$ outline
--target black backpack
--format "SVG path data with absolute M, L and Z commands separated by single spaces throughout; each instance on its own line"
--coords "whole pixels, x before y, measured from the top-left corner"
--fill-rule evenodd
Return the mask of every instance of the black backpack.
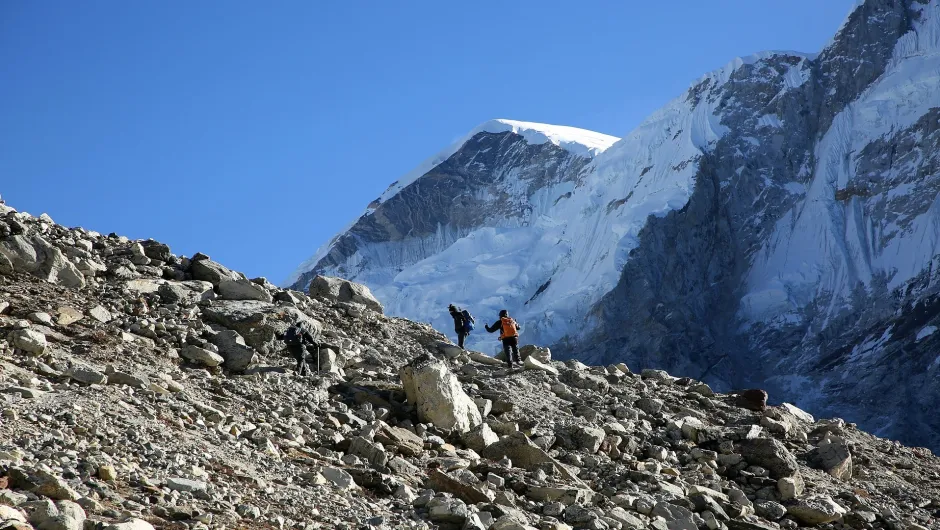
M 301 344 L 302 340 L 302 332 L 298 326 L 290 326 L 285 333 L 284 340 L 288 345 L 297 345 Z
M 465 333 L 468 333 L 474 329 L 474 320 L 470 313 L 465 309 L 460 312 L 463 322 L 463 329 Z

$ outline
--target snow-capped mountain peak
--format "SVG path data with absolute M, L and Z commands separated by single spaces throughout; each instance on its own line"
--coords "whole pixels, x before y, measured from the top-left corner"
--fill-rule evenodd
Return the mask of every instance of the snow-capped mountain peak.
M 574 154 L 586 157 L 592 157 L 604 151 L 620 139 L 601 133 L 573 127 L 503 119 L 494 119 L 480 124 L 461 138 L 423 162 L 414 169 L 396 181 L 377 199 L 376 203 L 383 203 L 458 151 L 469 140 L 480 133 L 500 133 L 511 132 L 524 138 L 529 144 L 534 145 L 549 142 Z

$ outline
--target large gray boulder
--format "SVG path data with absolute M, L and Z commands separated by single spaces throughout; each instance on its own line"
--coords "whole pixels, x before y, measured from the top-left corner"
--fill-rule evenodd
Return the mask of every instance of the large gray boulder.
M 38 331 L 28 328 L 13 331 L 9 336 L 14 347 L 34 355 L 38 355 L 42 354 L 46 347 L 47 343 L 45 335 Z
M 226 329 L 212 336 L 210 341 L 219 348 L 219 353 L 224 359 L 224 367 L 232 371 L 239 372 L 247 370 L 250 365 L 255 362 L 257 358 L 256 351 L 246 344 L 244 338 L 235 331 Z
M 243 278 L 238 279 L 222 278 L 218 286 L 219 290 L 220 298 L 228 300 L 256 300 L 266 302 L 273 302 L 273 296 L 262 286 Z
M 223 363 L 225 359 L 221 355 L 199 347 L 195 345 L 187 345 L 180 350 L 180 355 L 185 359 L 195 363 L 211 367 L 218 366 Z
M 852 478 L 853 474 L 853 465 L 852 456 L 848 446 L 844 439 L 840 437 L 832 435 L 827 435 L 811 453 L 815 464 L 832 476 L 844 480 L 848 480 Z
M 3 269 L 11 269 L 16 272 L 31 274 L 47 281 L 71 288 L 83 288 L 85 284 L 85 278 L 81 271 L 73 264 L 68 259 L 62 252 L 40 236 L 15 235 L 0 241 L 0 254 L 5 257 Z
M 463 390 L 458 380 L 443 361 L 426 354 L 417 358 L 400 370 L 400 376 L 409 402 L 416 406 L 419 421 L 432 423 L 440 429 L 464 433 L 482 423 L 482 417 L 475 403 Z
M 835 521 L 839 519 L 848 512 L 847 510 L 835 502 L 831 497 L 820 495 L 799 499 L 793 504 L 787 507 L 787 513 L 799 522 L 806 525 L 814 526 Z
M 157 292 L 163 301 L 167 303 L 194 303 L 202 301 L 214 299 L 216 296 L 211 283 L 204 281 L 195 280 L 191 281 L 164 281 L 158 288 Z
M 779 478 L 793 476 L 799 470 L 797 460 L 782 442 L 772 438 L 757 438 L 753 439 L 740 441 L 739 452 L 749 464 L 762 467 L 770 471 L 772 477 Z
M 308 292 L 310 296 L 323 299 L 327 299 L 336 302 L 349 302 L 360 303 L 373 310 L 382 313 L 384 310 L 380 302 L 376 299 L 367 286 L 355 283 L 341 278 L 324 276 L 317 276 L 311 281 Z
M 576 483 L 581 483 L 578 477 L 558 462 L 545 451 L 536 445 L 522 432 L 516 431 L 494 443 L 487 446 L 480 452 L 481 456 L 495 461 L 506 457 L 510 459 L 514 467 L 519 467 L 531 471 L 538 469 L 544 465 L 550 464 L 559 476 Z
M 223 279 L 238 280 L 241 276 L 222 265 L 209 259 L 202 259 L 204 260 L 193 261 L 190 266 L 190 272 L 194 280 L 205 281 L 209 282 L 218 287 Z

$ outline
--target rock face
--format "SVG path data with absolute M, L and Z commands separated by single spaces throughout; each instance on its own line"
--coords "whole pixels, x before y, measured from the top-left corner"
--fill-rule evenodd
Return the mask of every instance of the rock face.
M 526 341 L 550 345 L 555 357 L 663 368 L 675 374 L 699 378 L 721 391 L 756 386 L 817 414 L 838 415 L 912 443 L 939 447 L 940 419 L 930 412 L 940 406 L 936 357 L 940 312 L 936 257 L 940 252 L 940 211 L 937 207 L 940 100 L 937 93 L 938 5 L 934 0 L 860 0 L 826 48 L 816 55 L 770 52 L 737 59 L 702 78 L 621 140 L 552 126 L 503 121 L 490 122 L 393 185 L 346 231 L 336 236 L 290 279 L 295 288 L 304 289 L 316 274 L 340 276 L 368 285 L 391 313 L 450 329 L 444 306 L 452 302 L 488 316 L 506 307 L 524 324 Z M 470 334 L 468 347 L 492 349 L 484 334 Z M 893 392 L 898 388 L 921 388 L 916 393 Z
M 416 406 L 419 419 L 433 424 L 440 429 L 466 432 L 483 421 L 475 403 L 462 389 L 456 377 L 451 373 L 446 364 L 425 354 L 402 368 L 400 375 L 408 400 Z

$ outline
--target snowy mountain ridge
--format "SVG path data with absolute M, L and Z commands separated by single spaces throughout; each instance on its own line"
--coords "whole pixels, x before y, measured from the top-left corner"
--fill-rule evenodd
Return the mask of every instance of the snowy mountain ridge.
M 592 363 L 624 361 L 690 375 L 722 388 L 759 386 L 821 414 L 842 415 L 884 435 L 927 444 L 940 430 L 940 421 L 926 413 L 940 404 L 940 390 L 913 391 L 940 375 L 934 331 L 940 323 L 940 205 L 940 0 L 868 0 L 859 2 L 821 53 L 764 52 L 735 60 L 701 78 L 621 139 L 578 130 L 501 120 L 487 122 L 395 184 L 360 217 L 299 269 L 291 284 L 300 289 L 317 273 L 346 277 L 369 285 L 389 312 L 451 329 L 446 305 L 455 302 L 487 320 L 506 307 L 525 324 L 525 339 Z M 489 351 L 496 343 L 482 333 L 471 335 L 470 345 Z
M 509 132 L 522 137 L 531 145 L 551 143 L 575 154 L 585 157 L 593 157 L 607 149 L 620 139 L 609 135 L 574 127 L 501 119 L 493 119 L 477 126 L 464 136 L 433 156 L 427 159 L 391 185 L 382 195 L 371 204 L 362 215 L 370 215 L 376 205 L 383 203 L 435 167 L 445 161 L 455 153 L 469 140 L 480 133 L 500 133 Z M 288 278 L 283 284 L 288 286 L 296 283 L 303 273 L 314 267 L 329 251 L 337 238 L 335 237 L 318 249 L 312 257 L 304 261 Z M 355 223 L 354 221 L 339 233 L 346 233 Z

